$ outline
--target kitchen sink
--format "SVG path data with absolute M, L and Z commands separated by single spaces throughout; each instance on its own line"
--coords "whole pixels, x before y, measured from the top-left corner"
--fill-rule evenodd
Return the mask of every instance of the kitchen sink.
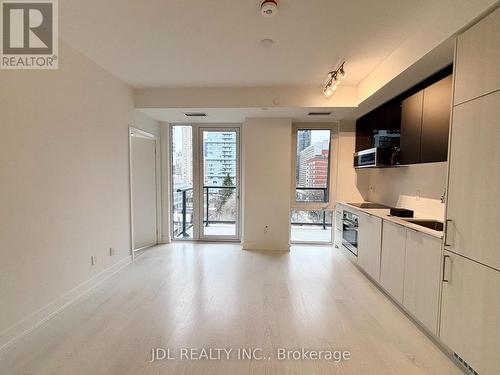
M 437 231 L 443 231 L 444 226 L 443 222 L 442 222 L 435 220 L 415 219 L 404 219 L 405 221 L 431 229 Z

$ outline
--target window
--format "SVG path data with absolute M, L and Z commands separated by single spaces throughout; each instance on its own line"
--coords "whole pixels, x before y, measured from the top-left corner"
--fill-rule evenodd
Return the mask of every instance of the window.
M 295 194 L 297 202 L 329 202 L 330 162 L 330 150 L 331 130 L 315 129 L 298 129 L 297 133 L 296 168 L 295 172 L 296 178 L 296 192 Z
M 293 137 L 297 143 L 293 145 L 296 149 L 294 173 L 295 179 L 294 194 L 295 198 L 292 203 L 291 220 L 291 243 L 309 243 L 326 244 L 332 242 L 332 200 L 330 196 L 334 195 L 330 190 L 331 182 L 330 178 L 332 162 L 332 138 L 334 130 L 332 124 L 302 124 L 293 125 Z

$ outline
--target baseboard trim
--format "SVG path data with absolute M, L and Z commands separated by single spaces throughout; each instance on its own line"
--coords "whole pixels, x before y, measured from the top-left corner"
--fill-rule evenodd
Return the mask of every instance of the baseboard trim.
M 103 282 L 111 277 L 132 263 L 131 257 L 127 256 L 113 265 L 57 298 L 44 307 L 32 313 L 0 333 L 0 351 L 5 349 L 16 341 L 55 316 L 59 313 Z
M 243 242 L 242 245 L 243 250 L 256 251 L 285 252 L 283 251 L 288 252 L 290 251 L 290 244 L 286 243 L 276 245 L 271 247 L 269 246 L 265 246 L 258 244 L 260 243 L 252 242 Z

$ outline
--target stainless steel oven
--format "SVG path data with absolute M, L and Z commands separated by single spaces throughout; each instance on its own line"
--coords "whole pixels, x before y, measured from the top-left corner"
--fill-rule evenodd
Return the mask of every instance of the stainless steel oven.
M 356 256 L 358 255 L 358 216 L 351 212 L 344 210 L 343 217 L 343 236 L 342 245 Z

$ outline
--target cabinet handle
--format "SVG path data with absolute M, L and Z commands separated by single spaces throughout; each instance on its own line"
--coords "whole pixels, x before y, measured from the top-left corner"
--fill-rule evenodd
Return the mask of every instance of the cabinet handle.
M 445 222 L 445 229 L 444 238 L 445 236 L 444 244 L 446 247 L 450 247 L 453 245 L 449 243 L 448 242 L 448 231 L 449 225 L 452 221 L 452 219 L 446 219 Z
M 447 277 L 447 266 L 446 268 L 447 263 L 447 259 L 451 257 L 448 255 L 444 255 L 443 264 L 443 272 L 442 281 L 445 282 L 449 282 L 449 277 Z

